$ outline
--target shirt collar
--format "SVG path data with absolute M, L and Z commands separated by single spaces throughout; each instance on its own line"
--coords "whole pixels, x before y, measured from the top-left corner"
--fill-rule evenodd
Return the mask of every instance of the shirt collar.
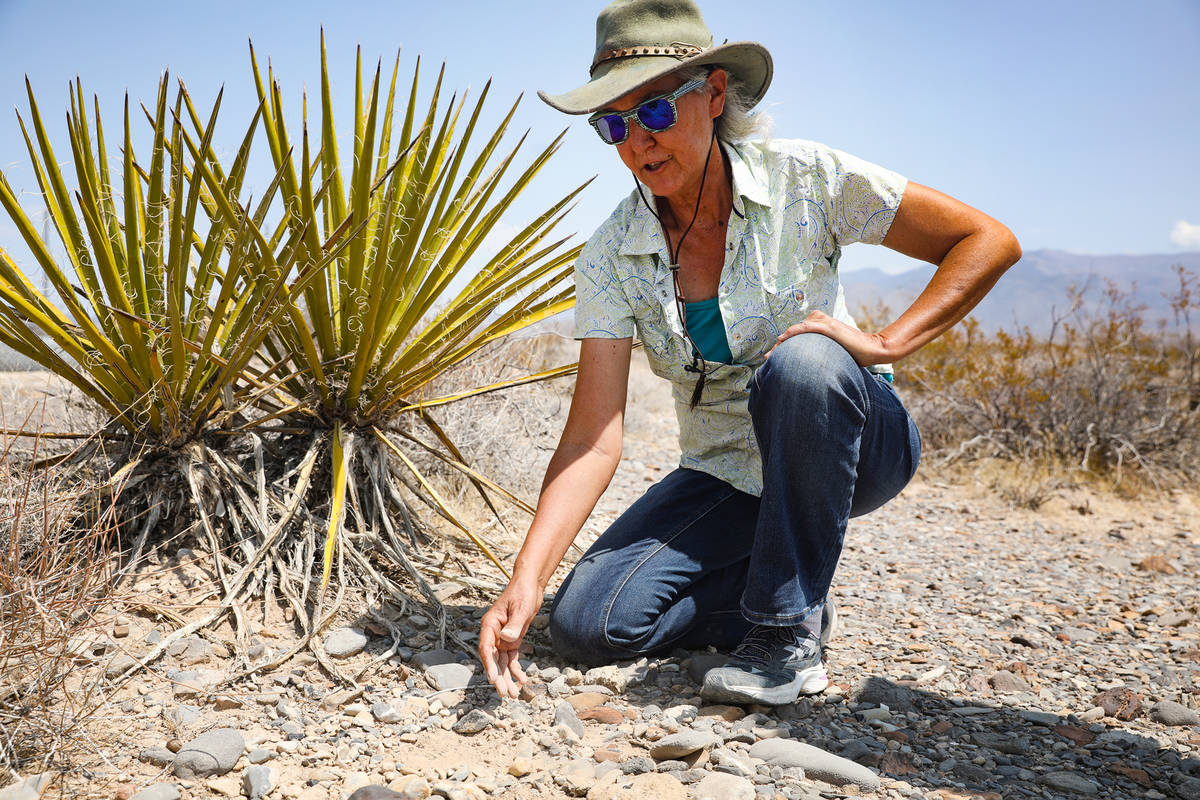
M 735 201 L 734 210 L 739 216 L 745 216 L 745 202 L 750 202 L 767 208 L 771 204 L 766 172 L 761 151 L 751 145 L 738 145 L 723 143 L 723 149 L 729 159 L 734 197 L 742 199 L 741 209 Z M 636 190 L 630 196 L 633 209 L 620 250 L 621 255 L 649 255 L 659 253 L 663 248 L 661 227 Z M 647 193 L 646 200 L 653 200 Z

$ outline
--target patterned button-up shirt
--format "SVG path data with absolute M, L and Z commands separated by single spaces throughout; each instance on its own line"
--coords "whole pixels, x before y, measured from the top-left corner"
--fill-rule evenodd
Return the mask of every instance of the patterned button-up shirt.
M 652 372 L 672 382 L 680 433 L 681 465 L 713 475 L 750 494 L 762 494 L 762 463 L 748 411 L 749 379 L 783 330 L 817 309 L 853 326 L 836 269 L 842 246 L 856 242 L 880 244 L 889 229 L 907 183 L 899 174 L 814 142 L 775 140 L 723 145 L 731 164 L 734 212 L 729 219 L 725 259 L 718 290 L 719 305 L 733 361 L 709 372 L 701 402 L 694 410 L 688 406 L 697 375 L 684 369 L 692 360 L 675 304 L 667 247 L 660 226 L 634 191 L 594 233 L 576 262 L 575 338 L 626 338 L 635 335 L 643 342 Z M 888 374 L 889 364 L 869 368 Z

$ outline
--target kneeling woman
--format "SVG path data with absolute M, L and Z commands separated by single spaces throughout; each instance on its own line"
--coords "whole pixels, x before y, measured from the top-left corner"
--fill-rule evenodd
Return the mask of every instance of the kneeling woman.
M 617 0 L 600 13 L 590 82 L 569 93 L 541 98 L 566 114 L 591 114 L 591 124 L 633 174 L 636 188 L 589 240 L 576 265 L 576 337 L 582 340 L 577 384 L 566 427 L 547 471 L 536 513 L 507 587 L 482 620 L 479 651 L 489 678 L 501 694 L 514 697 L 523 679 L 517 651 L 554 571 L 617 469 L 633 336 L 643 341 L 652 371 L 673 383 L 682 449 L 681 466 L 636 501 L 590 548 L 559 589 L 550 618 L 555 651 L 576 662 L 596 663 L 709 645 L 734 651 L 728 665 L 708 672 L 702 694 L 713 701 L 780 704 L 827 686 L 821 649 L 822 612 L 850 517 L 874 510 L 896 495 L 913 475 L 921 455 L 919 434 L 891 384 L 891 363 L 910 354 L 960 321 L 1021 254 L 1010 230 L 979 211 L 884 168 L 813 142 L 754 139 L 754 118 L 747 113 L 763 96 L 771 80 L 771 58 L 760 44 L 745 42 L 717 46 L 692 0 Z M 880 244 L 939 266 L 917 301 L 891 324 L 875 333 L 860 332 L 847 310 L 836 270 L 841 247 L 856 242 Z

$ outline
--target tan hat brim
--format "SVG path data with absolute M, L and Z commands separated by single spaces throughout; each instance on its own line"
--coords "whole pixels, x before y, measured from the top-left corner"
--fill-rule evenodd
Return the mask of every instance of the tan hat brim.
M 572 91 L 558 95 L 551 95 L 542 90 L 538 90 L 538 96 L 551 107 L 568 114 L 589 114 L 604 108 L 623 96 L 674 71 L 691 66 L 716 65 L 727 69 L 732 79 L 740 84 L 749 106 L 755 105 L 765 94 L 771 82 L 773 71 L 772 59 L 766 48 L 755 42 L 733 42 L 713 48 L 691 58 L 681 59 L 669 56 L 645 56 L 627 57 L 600 65 L 592 79 L 586 84 Z

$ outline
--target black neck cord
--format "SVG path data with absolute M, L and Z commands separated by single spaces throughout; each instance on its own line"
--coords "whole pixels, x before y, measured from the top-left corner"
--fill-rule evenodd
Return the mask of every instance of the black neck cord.
M 678 261 L 684 240 L 691 230 L 697 218 L 702 199 L 708 168 L 716 139 L 715 125 L 705 162 L 695 208 L 691 220 L 673 250 L 669 233 L 654 205 L 647 201 L 640 183 L 634 175 L 635 185 L 644 204 L 658 222 L 667 242 L 674 295 L 684 336 L 692 350 L 692 363 L 684 366 L 687 372 L 698 373 L 698 379 L 690 400 L 690 408 L 694 409 L 699 404 L 706 381 L 708 366 L 707 362 L 691 338 L 687 327 L 685 299 L 680 290 L 678 275 L 680 267 Z

